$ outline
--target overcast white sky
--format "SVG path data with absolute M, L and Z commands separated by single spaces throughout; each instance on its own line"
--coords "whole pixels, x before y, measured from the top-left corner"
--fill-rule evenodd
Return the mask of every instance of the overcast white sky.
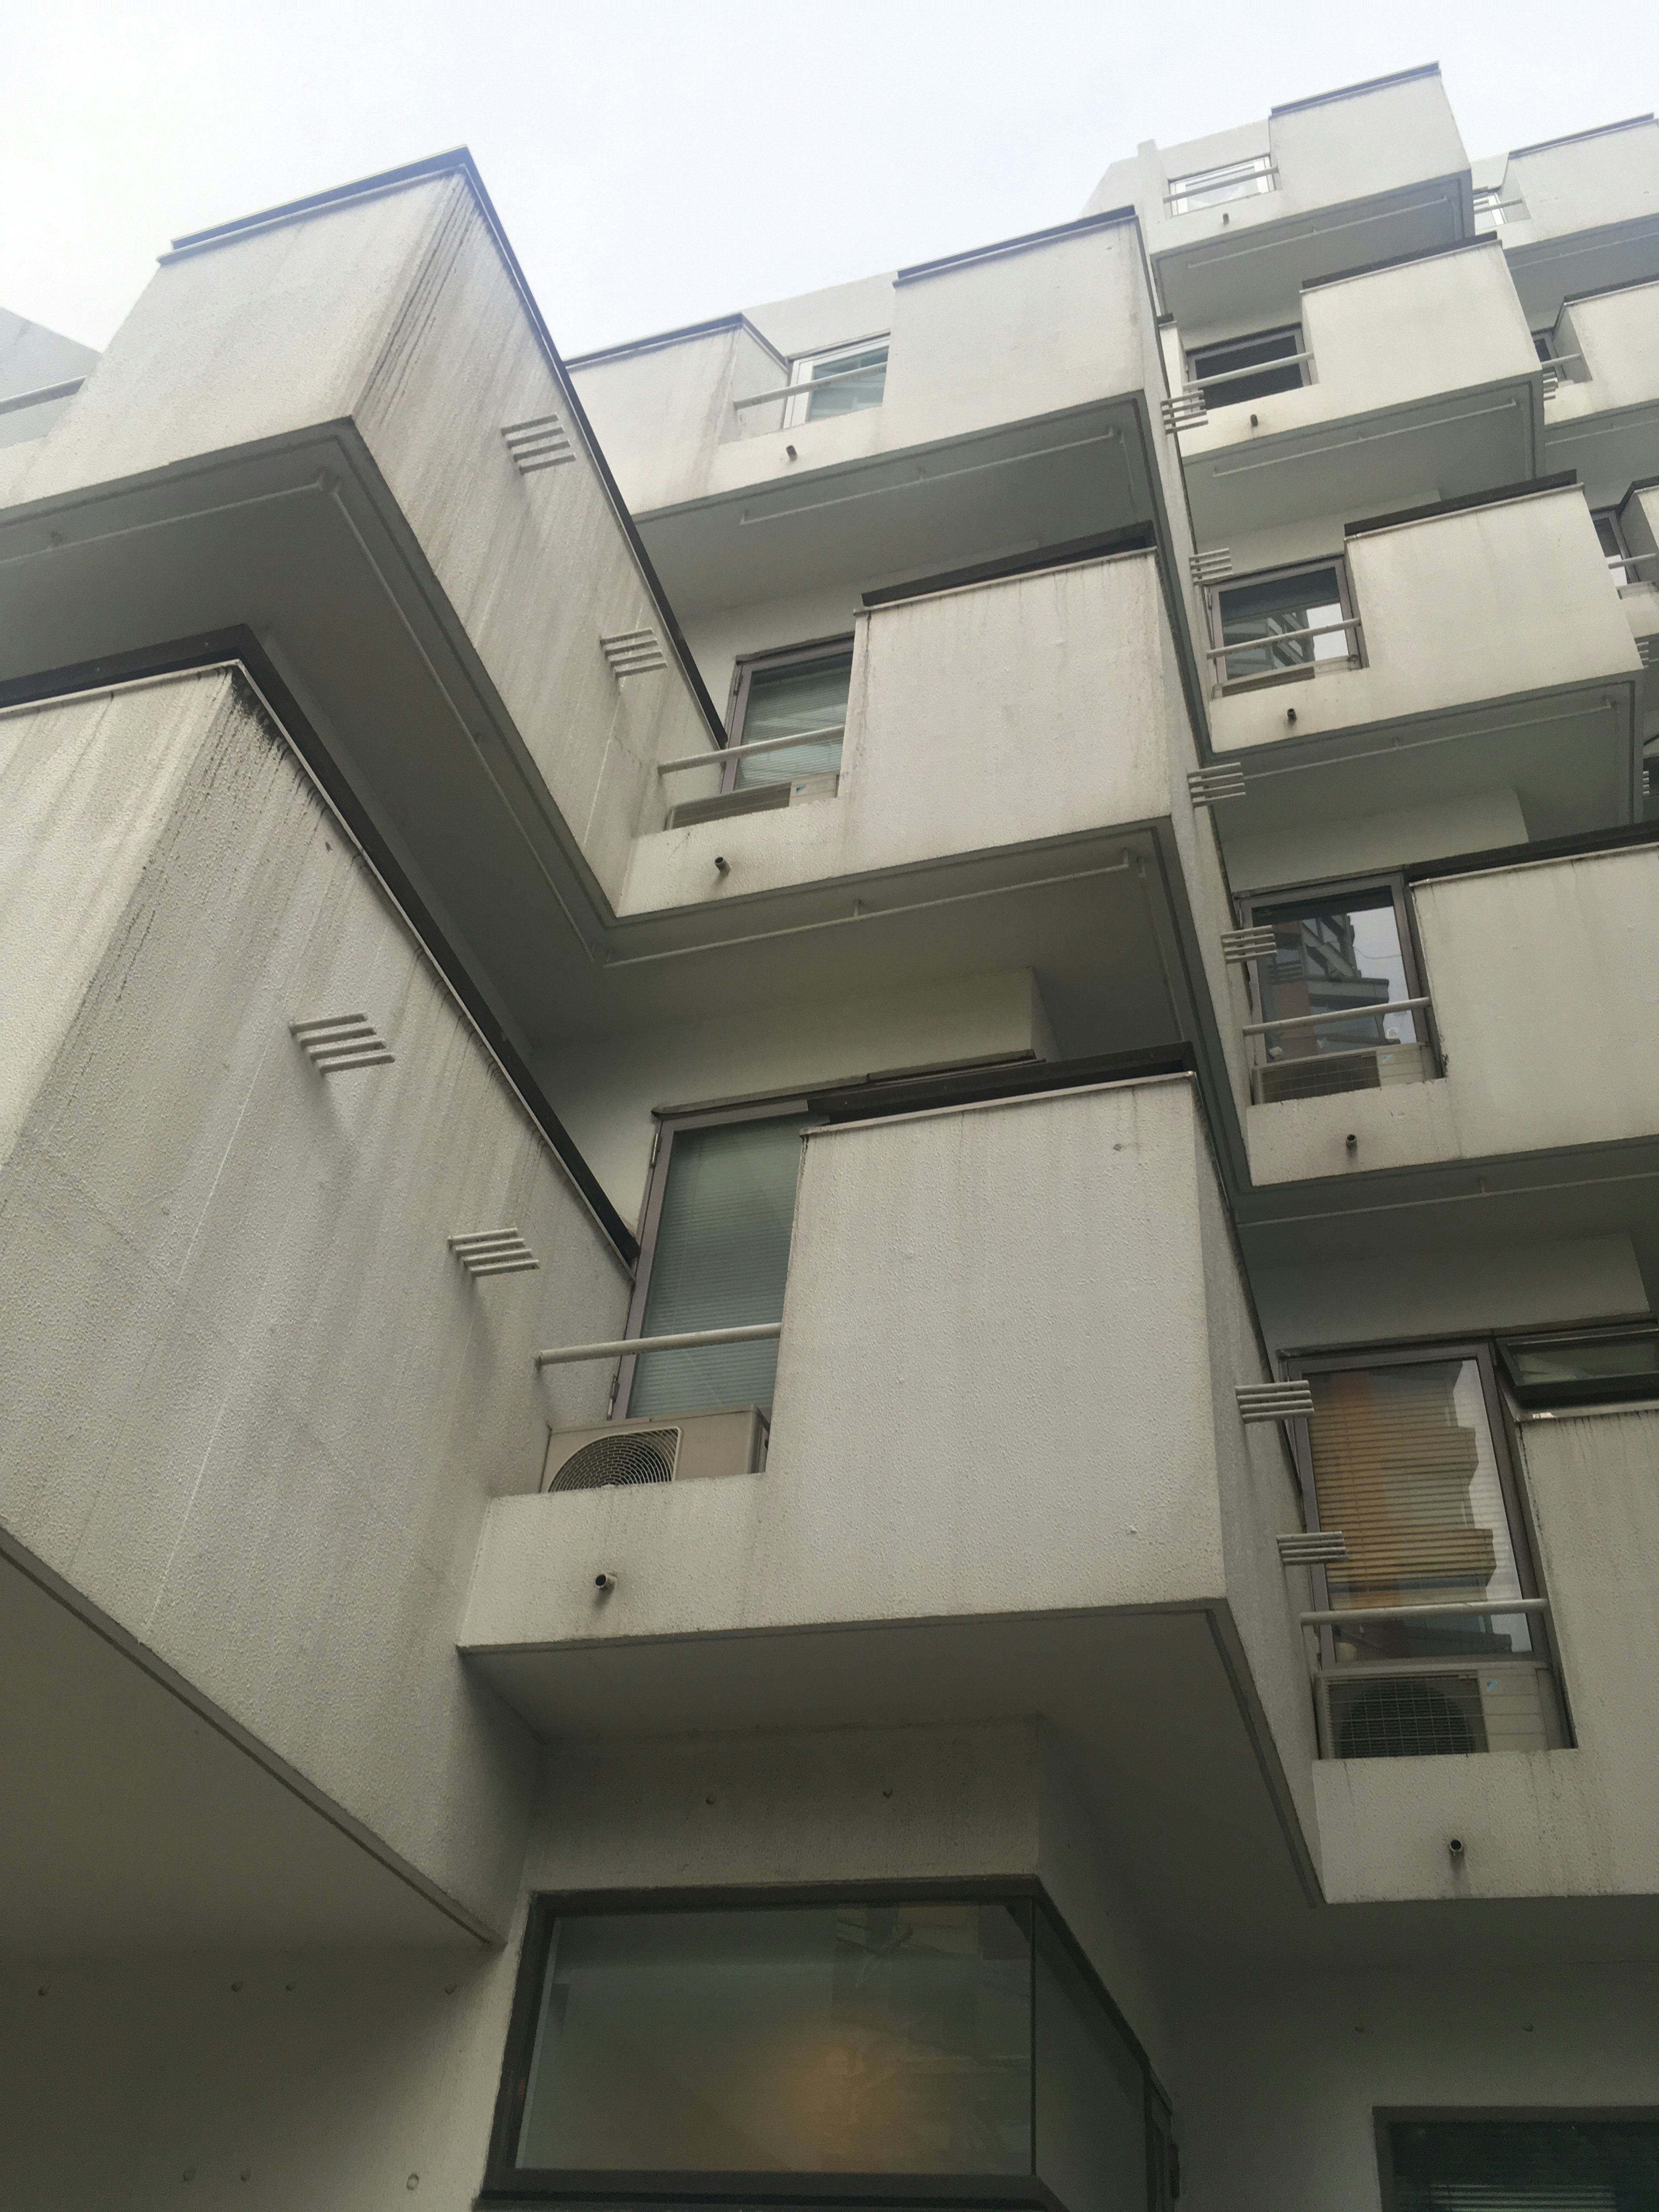
M 1614 119 L 1656 105 L 1659 25 L 1651 0 L 1387 0 L 1357 9 L 1304 0 L 0 0 L 0 303 L 94 346 L 106 343 L 171 237 L 462 143 L 471 146 L 557 342 L 569 352 L 956 250 L 1075 216 L 1107 163 L 1149 137 L 1170 143 L 1265 114 L 1269 105 L 1431 59 L 1439 61 L 1473 157 Z

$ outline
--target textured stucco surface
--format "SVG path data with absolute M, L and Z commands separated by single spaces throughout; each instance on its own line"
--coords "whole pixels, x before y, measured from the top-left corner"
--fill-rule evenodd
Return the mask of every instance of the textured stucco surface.
M 29 1355 L 8 1363 L 0 1410 L 0 1519 L 9 1544 L 35 1558 L 428 1881 L 483 1921 L 498 1920 L 517 1878 L 531 1756 L 519 1725 L 464 1674 L 453 1646 L 481 1519 L 490 1496 L 537 1481 L 547 1418 L 529 1355 L 548 1336 L 602 1334 L 622 1320 L 627 1283 L 578 1198 L 422 953 L 235 677 L 217 670 L 86 705 L 40 707 L 31 799 L 69 763 L 94 795 L 131 792 L 128 852 L 106 853 L 109 808 L 27 806 L 43 827 L 15 896 L 55 951 L 52 902 L 97 869 L 130 889 L 100 909 L 106 941 L 96 957 L 84 922 L 70 936 L 61 981 L 73 1012 L 52 1059 L 33 1049 L 34 1085 L 0 1176 L 4 1334 Z M 361 1011 L 392 1043 L 396 1065 L 323 1079 L 288 1035 L 289 1021 Z M 446 1248 L 451 1233 L 514 1224 L 542 1259 L 540 1273 L 471 1284 Z M 561 1386 L 570 1419 L 603 1410 L 592 1376 Z

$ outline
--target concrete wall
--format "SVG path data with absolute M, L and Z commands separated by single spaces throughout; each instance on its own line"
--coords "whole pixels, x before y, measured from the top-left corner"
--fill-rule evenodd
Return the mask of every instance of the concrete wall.
M 623 904 L 629 913 L 670 907 L 1154 819 L 1169 813 L 1179 755 L 1192 748 L 1154 555 L 1141 552 L 912 599 L 860 616 L 839 792 L 834 800 L 665 831 L 638 841 Z M 716 876 L 714 854 L 729 860 L 730 876 Z
M 0 1213 L 4 1334 L 20 1350 L 0 1384 L 0 1519 L 8 1545 L 44 1564 L 469 1921 L 500 1926 L 516 1887 L 532 1759 L 522 1729 L 462 1674 L 453 1641 L 482 1516 L 491 1496 L 538 1481 L 546 1419 L 529 1359 L 536 1343 L 612 1329 L 626 1310 L 625 1273 L 444 987 L 238 678 L 224 669 L 5 717 L 7 815 L 25 837 L 3 848 L 9 973 L 31 981 L 14 1006 Z M 289 1022 L 361 1010 L 390 1042 L 396 1064 L 323 1079 L 287 1033 Z M 515 1224 L 542 1260 L 541 1272 L 473 1285 L 446 1248 L 451 1233 Z M 573 1375 L 560 1398 L 571 1419 L 602 1411 L 603 1384 Z
M 1294 705 L 1299 738 L 1634 672 L 1640 664 L 1581 493 L 1571 488 L 1365 533 L 1346 542 L 1355 612 L 1363 624 L 1366 665 L 1334 668 L 1290 690 L 1278 685 L 1217 699 L 1210 708 L 1216 749 L 1239 750 L 1285 737 L 1286 705 Z
M 1556 329 L 1561 352 L 1583 354 L 1583 362 L 1559 386 L 1549 410 L 1550 427 L 1623 408 L 1653 405 L 1659 398 L 1659 281 L 1568 303 Z M 1659 218 L 1659 193 L 1656 194 L 1656 216 Z
M 1183 1989 L 1184 2093 L 1177 2115 L 1186 2212 L 1381 2212 L 1374 2112 L 1416 2108 L 1533 2112 L 1652 2107 L 1659 2088 L 1659 1976 L 1650 1964 L 1554 1964 L 1511 1958 L 1474 1968 L 1425 1960 L 1426 1944 L 1409 1965 L 1195 1976 Z
M 603 888 L 615 898 L 642 805 L 657 799 L 656 760 L 713 744 L 693 693 L 674 665 L 619 683 L 602 656 L 601 636 L 662 623 L 637 561 L 578 437 L 573 462 L 521 477 L 501 434 L 505 426 L 570 409 L 481 208 L 459 171 L 233 236 L 165 263 L 121 327 L 84 392 L 11 486 L 14 499 L 44 498 L 347 419 L 354 424 L 527 749 L 561 817 Z
M 590 422 L 631 511 L 644 512 L 698 496 L 705 490 L 708 465 L 719 444 L 781 427 L 784 402 L 738 409 L 734 401 L 780 388 L 789 381 L 789 362 L 769 348 L 746 320 L 734 319 L 723 327 L 581 362 L 570 374 Z
M 1506 249 L 1659 215 L 1659 126 L 1648 118 L 1631 126 L 1595 133 L 1510 157 L 1504 186 L 1504 198 L 1521 198 L 1525 207 L 1509 213 L 1504 233 Z
M 1251 1108 L 1248 1120 L 1253 1171 L 1259 1181 L 1632 1139 L 1653 1134 L 1659 1115 L 1659 979 L 1646 951 L 1659 927 L 1659 851 L 1643 848 L 1429 881 L 1413 891 L 1429 994 L 1446 1060 L 1445 1079 Z M 1347 1133 L 1358 1136 L 1357 1156 L 1346 1154 Z

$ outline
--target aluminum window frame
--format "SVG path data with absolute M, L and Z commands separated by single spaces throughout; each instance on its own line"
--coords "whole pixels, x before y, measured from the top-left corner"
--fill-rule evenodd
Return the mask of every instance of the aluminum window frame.
M 1385 889 L 1391 896 L 1408 997 L 1431 997 L 1417 927 L 1415 910 L 1403 868 L 1242 894 L 1236 902 L 1242 926 L 1261 927 L 1261 917 L 1270 910 L 1299 901 L 1334 900 Z M 1425 1080 L 1440 1079 L 1445 1072 L 1432 1003 L 1413 1012 L 1432 1073 Z M 1246 965 L 1247 990 L 1255 1013 L 1267 1019 L 1256 959 Z M 1263 1058 L 1252 1065 L 1267 1065 L 1265 1038 L 1251 1041 L 1260 1045 Z
M 659 1112 L 637 1235 L 640 1248 L 623 1338 L 638 1338 L 641 1333 L 676 1137 L 691 1130 L 767 1119 L 803 1118 L 810 1115 L 809 1103 L 804 1095 L 792 1094 L 746 1103 Z M 629 1419 L 628 1410 L 639 1354 L 627 1352 L 619 1358 L 612 1381 L 606 1422 Z
M 790 357 L 787 381 L 793 391 L 784 403 L 783 428 L 803 427 L 810 419 L 810 390 L 816 371 L 851 359 L 880 346 L 886 349 L 883 367 L 883 398 L 872 403 L 871 408 L 847 410 L 853 413 L 872 411 L 884 404 L 886 373 L 890 367 L 891 330 L 871 334 L 860 339 Z
M 1210 648 L 1211 696 L 1219 697 L 1284 684 L 1315 680 L 1321 675 L 1366 666 L 1364 634 L 1346 550 L 1329 556 L 1222 578 L 1204 586 L 1206 626 Z M 1341 659 L 1333 656 L 1322 662 L 1311 657 L 1303 665 L 1234 678 L 1225 673 L 1232 655 L 1262 650 L 1264 641 L 1235 644 L 1224 652 L 1222 594 L 1245 586 L 1292 580 L 1300 576 L 1321 574 L 1334 571 L 1337 580 L 1338 596 L 1349 648 Z
M 772 648 L 738 657 L 734 662 L 728 697 L 726 722 L 728 746 L 741 745 L 754 675 L 844 653 L 852 657 L 856 648 L 856 632 L 849 631 L 781 648 Z M 728 758 L 723 763 L 720 796 L 735 793 L 742 758 Z M 852 672 L 849 667 L 849 704 Z M 843 751 L 845 744 L 845 725 L 843 721 Z
M 1540 2105 L 1526 2106 L 1373 2106 L 1372 2119 L 1382 2212 L 1401 2212 L 1389 2129 L 1395 2124 L 1432 2125 L 1437 2124 L 1500 2124 L 1510 2123 L 1533 2124 L 1659 2124 L 1659 2106 L 1583 2107 Z
M 618 2207 L 744 2206 L 842 2207 L 847 2205 L 984 2208 L 984 2212 L 1066 2212 L 1059 2199 L 1038 2179 L 1035 2018 L 1033 2011 L 1031 2171 L 1026 2176 L 764 2172 L 742 2175 L 669 2168 L 586 2174 L 570 2169 L 566 2185 L 545 2178 L 565 2170 L 520 2168 L 515 2153 L 533 2063 L 548 1956 L 558 1919 L 608 1914 L 790 1909 L 847 1904 L 1001 1903 L 1029 1908 L 1034 1977 L 1036 1960 L 1036 1919 L 1042 1916 L 1139 2069 L 1142 2081 L 1148 2212 L 1169 2212 L 1179 2168 L 1172 2103 L 1142 2043 L 1042 1881 L 1028 1876 L 975 1877 L 927 1881 L 856 1881 L 775 1886 L 724 1886 L 532 1893 L 520 1951 L 479 2205 L 512 2207 L 542 2203 Z
M 1281 1355 L 1280 1366 L 1287 1380 L 1319 1373 L 1463 1360 L 1476 1363 L 1521 1593 L 1526 1598 L 1547 1598 L 1539 1570 L 1535 1526 L 1524 1480 L 1520 1447 L 1498 1379 L 1494 1334 L 1319 1349 Z M 1320 1669 L 1328 1677 L 1356 1681 L 1398 1671 L 1452 1674 L 1469 1670 L 1454 1656 L 1407 1662 L 1336 1662 L 1334 1627 L 1323 1624 L 1316 1629 Z M 1552 1615 L 1528 1615 L 1536 1644 L 1530 1661 L 1547 1665 L 1553 1677 L 1565 1746 L 1575 1741 Z M 1298 1416 L 1287 1424 L 1301 1498 L 1304 1526 L 1310 1532 L 1321 1528 L 1307 1417 Z M 1317 1563 L 1309 1567 L 1315 1611 L 1333 1610 L 1327 1570 Z M 1502 1605 L 1495 1602 L 1487 1610 L 1498 1613 Z

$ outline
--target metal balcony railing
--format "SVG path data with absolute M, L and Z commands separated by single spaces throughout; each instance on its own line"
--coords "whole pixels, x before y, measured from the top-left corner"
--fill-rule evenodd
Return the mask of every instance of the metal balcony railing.
M 720 750 L 678 757 L 659 764 L 656 772 L 659 778 L 699 768 L 719 766 L 728 761 L 767 753 L 827 738 L 844 737 L 844 724 L 738 743 Z

